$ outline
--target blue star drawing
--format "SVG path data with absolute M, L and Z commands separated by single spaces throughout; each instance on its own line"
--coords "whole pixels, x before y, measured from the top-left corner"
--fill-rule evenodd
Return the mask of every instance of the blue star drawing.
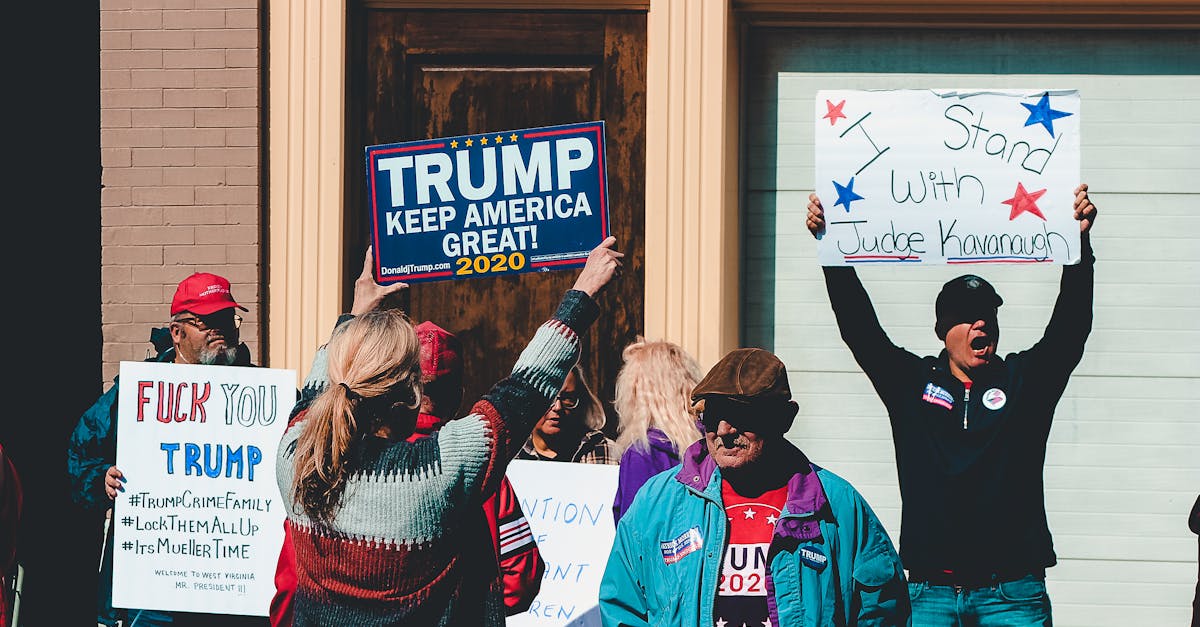
M 865 198 L 854 192 L 853 188 L 855 180 L 853 176 L 845 187 L 836 181 L 832 181 L 838 195 L 837 200 L 833 206 L 844 205 L 847 213 L 850 213 L 850 202 L 857 200 L 862 200 Z
M 1040 122 L 1054 138 L 1053 120 L 1072 115 L 1072 113 L 1058 110 L 1050 108 L 1048 91 L 1041 96 L 1039 102 L 1035 105 L 1021 103 L 1022 106 L 1029 110 L 1030 114 L 1024 125 L 1029 126 Z

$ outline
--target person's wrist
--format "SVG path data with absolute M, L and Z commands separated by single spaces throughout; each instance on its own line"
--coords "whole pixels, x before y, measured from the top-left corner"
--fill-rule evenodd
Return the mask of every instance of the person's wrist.
M 572 289 L 586 294 L 590 297 L 594 297 L 598 290 L 598 288 L 592 284 L 581 282 L 576 282 Z

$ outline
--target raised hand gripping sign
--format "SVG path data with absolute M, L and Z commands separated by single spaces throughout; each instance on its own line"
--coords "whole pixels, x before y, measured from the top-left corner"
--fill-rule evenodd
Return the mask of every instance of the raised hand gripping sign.
M 409 283 L 582 267 L 590 251 L 609 235 L 604 121 L 598 121 L 380 145 L 366 147 L 367 184 L 377 281 L 384 284 L 401 281 Z
M 874 91 L 832 90 L 818 92 L 815 102 L 815 186 L 825 211 L 826 231 L 818 244 L 818 262 L 827 266 L 872 263 L 978 264 L 983 263 L 1035 263 L 1074 264 L 1080 260 L 1080 229 L 1073 217 L 1074 190 L 1080 183 L 1080 100 L 1077 90 L 880 90 Z

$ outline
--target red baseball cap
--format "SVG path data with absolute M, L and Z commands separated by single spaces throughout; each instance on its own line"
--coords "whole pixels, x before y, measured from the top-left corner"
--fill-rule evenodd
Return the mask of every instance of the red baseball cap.
M 174 316 L 186 310 L 202 317 L 218 311 L 235 307 L 244 311 L 249 310 L 238 304 L 231 295 L 230 282 L 221 276 L 209 273 L 194 273 L 179 283 L 171 304 L 170 315 Z

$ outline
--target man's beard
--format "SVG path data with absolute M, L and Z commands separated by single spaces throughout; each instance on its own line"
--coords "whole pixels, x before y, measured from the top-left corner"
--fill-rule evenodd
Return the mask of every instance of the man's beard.
M 208 365 L 231 365 L 235 362 L 237 355 L 237 347 L 228 347 L 220 349 L 206 347 L 200 350 L 198 357 L 201 364 Z

